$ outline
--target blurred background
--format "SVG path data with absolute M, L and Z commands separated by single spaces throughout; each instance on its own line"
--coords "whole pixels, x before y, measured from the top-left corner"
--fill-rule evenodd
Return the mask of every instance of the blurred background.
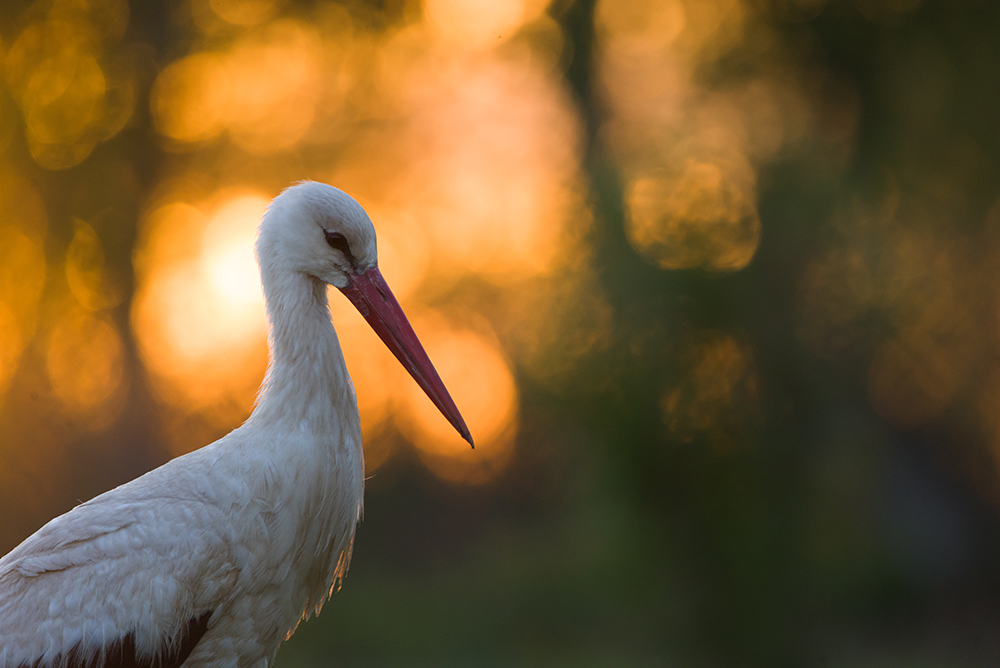
M 264 317 L 252 246 L 259 214 L 282 187 L 306 177 L 340 186 L 366 206 L 379 231 L 381 265 L 477 438 L 474 453 L 462 442 L 339 293 L 331 294 L 333 315 L 355 381 L 366 439 L 367 507 L 344 588 L 279 653 L 277 666 L 990 666 L 1000 652 L 1000 5 L 986 0 L 195 0 L 127 3 L 123 0 L 4 0 L 0 15 L 0 550 L 7 551 L 55 514 L 228 432 L 248 415 L 266 364 Z

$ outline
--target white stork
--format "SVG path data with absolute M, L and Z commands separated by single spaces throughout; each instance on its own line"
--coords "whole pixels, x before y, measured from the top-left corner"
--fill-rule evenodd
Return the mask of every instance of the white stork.
M 326 285 L 339 287 L 461 435 L 472 444 L 469 430 L 378 269 L 375 230 L 363 207 L 342 191 L 321 183 L 303 182 L 285 190 L 271 203 L 260 224 L 256 248 L 269 326 L 270 362 L 255 409 L 243 425 L 212 444 L 175 459 L 52 520 L 0 560 L 0 668 L 220 667 L 263 668 L 272 663 L 279 645 L 303 619 L 318 611 L 346 571 L 363 502 L 362 437 L 355 393 L 328 310 Z

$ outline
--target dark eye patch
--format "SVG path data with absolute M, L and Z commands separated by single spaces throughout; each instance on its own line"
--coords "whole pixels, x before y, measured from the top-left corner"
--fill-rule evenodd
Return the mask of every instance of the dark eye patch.
M 355 260 L 350 248 L 349 243 L 346 238 L 342 233 L 330 231 L 324 229 L 325 238 L 329 246 L 334 249 L 341 251 L 352 264 L 354 264 Z

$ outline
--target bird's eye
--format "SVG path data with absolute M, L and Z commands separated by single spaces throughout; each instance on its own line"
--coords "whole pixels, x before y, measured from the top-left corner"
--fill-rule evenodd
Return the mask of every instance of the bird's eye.
M 342 233 L 336 232 L 332 232 L 328 230 L 324 230 L 326 240 L 329 246 L 344 253 L 348 258 L 352 258 L 352 256 L 349 244 L 346 238 Z

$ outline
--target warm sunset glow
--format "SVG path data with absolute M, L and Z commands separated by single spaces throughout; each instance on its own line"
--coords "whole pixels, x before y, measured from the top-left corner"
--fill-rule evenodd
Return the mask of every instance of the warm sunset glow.
M 262 33 L 239 43 L 227 57 L 226 75 L 229 97 L 225 103 L 228 128 L 234 141 L 242 148 L 252 153 L 265 153 L 287 148 L 302 139 L 312 122 L 322 86 L 319 67 L 322 50 L 318 37 L 307 27 L 294 21 L 280 21 L 271 25 Z
M 208 4 L 212 11 L 225 21 L 238 26 L 252 26 L 260 24 L 270 18 L 285 4 L 284 0 L 208 0 Z
M 406 212 L 430 237 L 437 267 L 452 274 L 471 272 L 502 282 L 517 276 L 550 272 L 559 262 L 569 235 L 586 227 L 576 173 L 579 127 L 567 102 L 545 73 L 526 68 L 524 63 L 499 58 L 471 61 L 455 59 L 443 63 L 412 52 L 417 45 L 402 38 L 390 44 L 386 57 L 400 63 L 398 86 L 399 102 L 411 110 L 412 122 L 395 141 L 425 146 L 402 166 L 384 198 L 392 208 Z
M 310 126 L 322 87 L 319 70 L 322 47 L 318 37 L 308 28 L 294 21 L 279 21 L 260 32 L 253 33 L 223 53 L 204 53 L 190 56 L 171 65 L 158 76 L 152 92 L 152 111 L 157 128 L 166 136 L 179 142 L 197 142 L 210 139 L 226 129 L 237 144 L 249 152 L 264 153 L 287 148 L 301 139 Z
M 286 19 L 256 21 L 272 7 L 266 2 L 220 3 L 199 0 L 191 6 L 206 31 L 221 30 L 210 14 L 230 23 L 262 26 L 212 50 L 183 58 L 165 68 L 154 85 L 151 104 L 157 128 L 178 150 L 197 151 L 197 144 L 220 136 L 246 155 L 272 154 L 332 138 L 348 144 L 330 170 L 314 169 L 307 176 L 345 188 L 367 208 L 378 230 L 380 268 L 405 308 L 420 313 L 426 290 L 439 291 L 470 277 L 483 277 L 498 288 L 551 274 L 573 259 L 591 223 L 579 174 L 580 125 L 574 108 L 546 58 L 528 58 L 523 48 L 507 53 L 493 48 L 515 36 L 525 24 L 544 20 L 545 1 L 459 3 L 437 0 L 424 5 L 422 19 L 403 30 L 378 36 L 330 10 L 313 25 Z M 264 362 L 262 308 L 252 250 L 253 236 L 264 202 L 242 194 L 161 197 L 148 216 L 136 261 L 139 284 L 132 317 L 140 352 L 166 405 L 193 413 L 216 412 L 222 403 L 233 407 L 211 418 L 219 423 L 247 407 Z M 516 426 L 516 386 L 505 355 L 492 340 L 457 334 L 455 347 L 445 346 L 440 364 L 483 369 L 498 404 L 485 408 L 481 386 L 468 379 L 470 399 L 453 387 L 456 400 L 472 402 L 470 422 L 483 452 L 434 452 L 428 438 L 457 439 L 446 420 L 440 434 L 411 415 L 415 400 L 398 393 L 413 383 L 341 295 L 331 293 L 331 310 L 356 387 L 365 434 L 376 438 L 393 418 L 408 439 L 419 441 L 428 465 L 447 478 L 484 482 L 509 458 Z M 383 125 L 362 124 L 347 134 L 343 122 L 357 115 L 384 114 Z M 369 472 L 393 453 L 385 448 L 366 456 Z M 441 419 L 431 405 L 431 422 Z
M 601 0 L 597 5 L 595 19 L 600 31 L 623 47 L 636 51 L 653 51 L 667 47 L 676 39 L 685 26 L 685 3 L 680 0 L 668 0 L 657 2 L 647 2 L 640 0 Z
M 127 5 L 111 1 L 104 11 L 91 16 L 75 12 L 65 5 L 55 5 L 45 20 L 28 24 L 15 39 L 6 57 L 6 76 L 13 95 L 23 112 L 26 138 L 31 155 L 40 166 L 50 169 L 63 169 L 77 165 L 89 155 L 98 142 L 116 134 L 130 117 L 134 103 L 134 88 L 130 73 L 120 70 L 111 73 L 105 72 L 98 60 L 99 35 L 104 31 L 120 31 L 122 18 L 127 23 Z
M 162 71 L 157 78 L 151 93 L 151 107 L 154 124 L 161 133 L 172 139 L 183 142 L 203 141 L 215 137 L 223 126 L 228 83 L 225 77 L 221 60 L 218 56 L 207 54 L 196 54 L 174 62 Z
M 408 298 L 421 284 L 431 272 L 431 248 L 427 233 L 420 225 L 415 223 L 411 214 L 404 210 L 382 210 L 376 205 L 365 207 L 376 226 L 378 236 L 377 243 L 380 269 L 398 300 L 405 303 Z
M 394 389 L 411 380 L 402 367 L 345 297 L 337 290 L 332 288 L 328 291 L 333 320 L 344 355 L 348 370 L 355 387 L 365 444 L 365 468 L 367 476 L 373 474 L 393 453 L 392 440 L 377 438 L 384 430 L 391 412 L 390 402 Z
M 48 375 L 54 395 L 68 414 L 89 418 L 84 421 L 97 428 L 105 426 L 116 417 L 122 405 L 124 378 L 124 348 L 116 327 L 105 318 L 79 309 L 69 309 L 61 316 L 50 333 L 46 356 Z
M 123 298 L 123 289 L 108 273 L 103 248 L 97 235 L 91 226 L 76 218 L 74 235 L 67 251 L 65 274 L 71 292 L 81 305 L 90 310 L 106 309 L 120 304 Z
M 509 38 L 519 29 L 525 13 L 524 0 L 426 0 L 424 10 L 428 21 L 438 35 L 443 39 L 466 48 L 477 49 L 495 46 Z
M 424 24 L 413 25 L 386 40 L 379 55 L 382 102 L 369 113 L 392 111 L 399 120 L 365 132 L 330 172 L 315 176 L 352 192 L 369 211 L 378 230 L 380 267 L 408 313 L 419 313 L 423 290 L 441 290 L 466 277 L 480 277 L 522 299 L 525 281 L 550 275 L 568 262 L 579 261 L 578 245 L 591 223 L 578 173 L 580 125 L 572 105 L 542 58 L 530 60 L 490 51 L 470 56 L 463 49 L 490 49 L 494 44 L 474 43 L 475 31 L 450 37 L 445 33 L 465 8 L 447 3 L 425 5 Z M 436 366 L 455 365 L 456 356 L 467 355 L 463 368 L 478 369 L 493 384 L 494 406 L 484 406 L 482 384 L 464 390 L 459 372 L 456 388 L 444 377 L 480 445 L 473 454 L 361 320 L 334 294 L 330 304 L 356 386 L 364 428 L 377 434 L 390 415 L 408 439 L 417 443 L 422 460 L 438 475 L 468 483 L 493 479 L 510 454 L 516 429 L 516 386 L 506 357 L 492 340 L 473 338 L 477 343 L 444 346 L 440 359 L 431 351 Z M 544 12 L 545 3 L 531 2 L 524 5 L 520 21 L 534 21 Z M 573 343 L 572 350 L 592 348 L 607 327 L 597 327 L 586 342 Z M 449 327 L 416 328 L 422 340 L 438 331 L 450 332 Z M 518 330 L 530 339 L 538 329 L 526 323 Z M 538 365 L 551 366 L 534 342 Z M 370 471 L 385 454 L 366 460 Z M 595 312 L 607 316 L 596 293 Z M 406 388 L 405 400 L 398 397 L 399 388 Z
M 41 199 L 29 182 L 4 170 L 0 175 L 0 210 L 5 212 L 4 219 L 0 221 L 0 397 L 7 386 L 16 370 L 25 347 L 35 333 L 39 306 L 47 275 L 47 268 L 43 245 L 46 237 L 47 218 Z
M 66 59 L 49 59 L 38 65 L 29 80 L 25 107 L 28 140 L 33 156 L 42 166 L 53 168 L 65 168 L 79 163 L 96 146 L 96 138 L 86 136 L 86 131 L 97 121 L 101 102 L 106 91 L 105 78 L 95 59 L 68 53 Z
M 348 497 L 314 485 L 318 458 L 303 449 L 311 431 L 339 469 L 329 480 L 351 474 L 336 439 L 355 437 L 354 406 L 341 374 L 297 383 L 324 406 L 280 387 L 249 425 L 269 362 L 268 325 L 254 249 L 262 215 L 279 192 L 304 180 L 330 184 L 356 199 L 375 225 L 376 256 L 349 224 L 343 231 L 354 262 L 332 229 L 337 218 L 309 202 L 291 237 L 275 232 L 275 296 L 302 289 L 274 334 L 280 375 L 325 368 L 331 345 L 307 346 L 323 296 L 351 379 L 362 436 L 365 511 L 344 591 L 309 592 L 309 618 L 329 593 L 325 611 L 281 650 L 277 665 L 682 665 L 988 666 L 1000 602 L 1000 312 L 1000 0 L 0 0 L 0 556 L 73 507 L 186 453 L 210 447 L 162 471 L 167 477 L 212 458 L 210 501 L 263 516 L 246 534 L 252 554 L 270 554 L 274 536 L 341 541 L 357 507 L 309 514 Z M 286 270 L 337 278 L 329 267 L 366 272 L 374 258 L 477 443 L 472 450 L 340 289 Z M 89 620 L 39 656 L 14 657 L 18 665 L 84 662 L 84 644 L 101 645 Z M 280 423 L 275 452 L 226 448 L 270 422 Z M 322 581 L 322 544 L 281 562 Z M 170 620 L 199 632 L 200 609 Z M 296 507 L 313 523 L 271 521 Z M 255 503 L 262 488 L 285 497 L 278 506 Z M 131 650 L 128 625 L 107 641 Z M 162 503 L 185 506 L 179 486 Z
M 756 209 L 755 185 L 752 171 L 745 164 L 730 162 L 701 162 L 689 160 L 678 175 L 641 178 L 633 184 L 628 196 L 629 214 L 628 227 L 629 239 L 638 251 L 666 269 L 682 269 L 700 267 L 722 271 L 736 271 L 746 266 L 756 251 L 760 236 L 760 223 Z
M 596 29 L 600 42 L 600 81 L 613 112 L 605 122 L 603 132 L 613 151 L 631 167 L 636 168 L 649 162 L 657 162 L 662 149 L 669 149 L 686 135 L 676 127 L 684 121 L 685 107 L 694 90 L 692 74 L 674 44 L 685 25 L 685 3 L 674 1 L 652 3 L 639 0 L 628 0 L 624 2 L 601 1 L 596 8 Z
M 25 344 L 22 324 L 18 320 L 14 312 L 5 304 L 0 301 L 0 398 L 17 368 L 18 363 Z
M 142 358 L 152 373 L 162 399 L 175 408 L 204 414 L 214 421 L 226 421 L 247 415 L 266 363 L 264 332 L 264 311 L 252 249 L 256 228 L 268 199 L 247 191 L 230 191 L 199 207 L 180 202 L 164 205 L 147 215 L 143 243 L 137 257 L 138 291 L 131 318 Z
M 692 56 L 708 61 L 723 53 L 744 37 L 744 30 L 747 20 L 751 15 L 751 7 L 743 0 L 702 0 L 698 2 L 685 2 L 685 23 L 683 32 L 679 35 L 678 44 L 681 49 Z
M 254 194 L 235 196 L 218 208 L 208 221 L 203 236 L 203 250 L 202 255 L 203 269 L 217 295 L 228 304 L 252 304 L 261 305 L 263 301 L 258 270 L 254 257 L 254 246 L 258 221 L 266 208 L 269 200 Z
M 476 484 L 487 482 L 501 472 L 511 455 L 517 424 L 518 402 L 516 385 L 508 363 L 495 343 L 473 331 L 453 329 L 439 319 L 426 316 L 414 321 L 414 327 L 445 384 L 456 401 L 477 443 L 476 451 L 472 451 L 414 382 L 397 385 L 394 398 L 397 408 L 397 423 L 405 435 L 415 444 L 422 459 L 438 475 L 457 482 Z
M 765 80 L 738 90 L 717 90 L 696 78 L 697 63 L 707 62 L 743 38 L 748 10 L 740 0 L 713 0 L 697 3 L 674 1 L 647 3 L 632 1 L 598 3 L 597 18 L 604 95 L 612 110 L 603 128 L 603 136 L 627 177 L 628 236 L 635 249 L 651 262 L 664 269 L 702 268 L 717 271 L 736 271 L 745 267 L 755 254 L 761 233 L 757 210 L 755 166 L 747 155 L 763 159 L 800 134 L 804 116 L 810 115 L 804 105 L 796 105 L 780 84 Z M 776 103 L 779 94 L 788 98 Z

